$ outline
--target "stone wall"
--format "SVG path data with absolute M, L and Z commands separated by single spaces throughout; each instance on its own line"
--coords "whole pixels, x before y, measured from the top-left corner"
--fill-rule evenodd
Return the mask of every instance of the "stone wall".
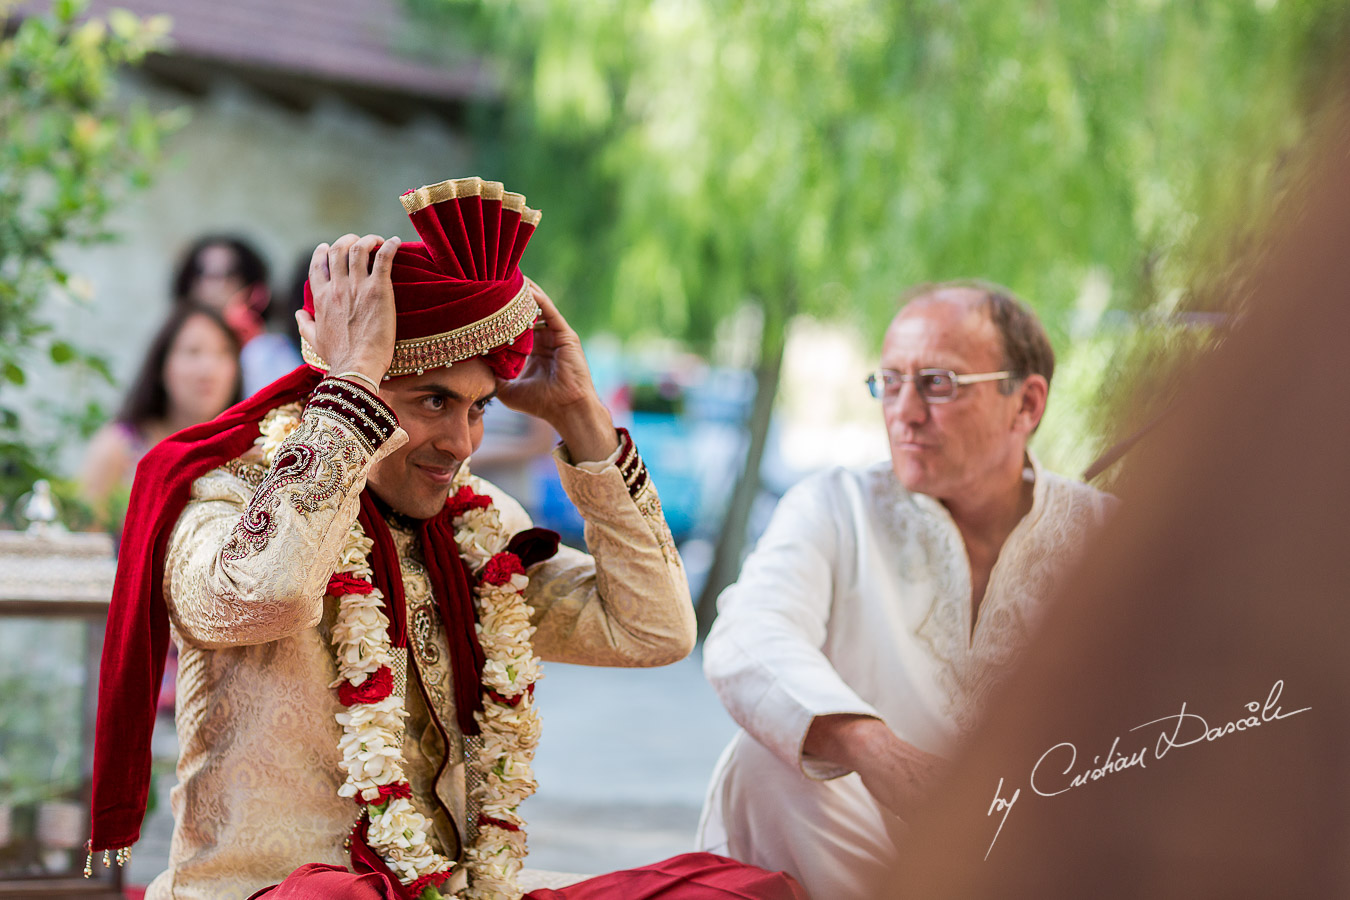
M 88 282 L 93 296 L 88 306 L 54 305 L 49 318 L 68 339 L 107 355 L 119 382 L 116 389 L 91 378 L 54 377 L 42 367 L 31 373 L 45 397 L 49 390 L 78 401 L 95 397 L 111 412 L 140 362 L 144 349 L 169 308 L 172 271 L 182 250 L 203 232 L 234 231 L 260 248 L 272 269 L 274 290 L 283 290 L 298 259 L 318 243 L 351 231 L 416 237 L 397 198 L 405 190 L 442 179 L 470 175 L 471 152 L 465 137 L 431 115 L 402 126 L 385 124 L 334 96 L 298 114 L 222 77 L 203 98 L 170 91 L 136 75 L 125 78 L 125 94 L 144 98 L 157 107 L 187 106 L 190 122 L 169 141 L 167 158 L 150 189 L 134 195 L 108 223 L 121 237 L 117 243 L 67 252 L 72 270 Z M 73 445 L 63 455 L 63 468 L 74 471 L 83 450 Z

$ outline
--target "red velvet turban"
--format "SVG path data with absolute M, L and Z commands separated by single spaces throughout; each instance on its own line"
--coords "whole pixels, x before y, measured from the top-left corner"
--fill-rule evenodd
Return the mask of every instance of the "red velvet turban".
M 532 325 L 538 311 L 517 265 L 541 215 L 525 206 L 524 196 L 504 191 L 502 184 L 474 177 L 444 182 L 405 193 L 401 199 L 422 241 L 401 244 L 391 269 L 397 314 L 396 341 L 393 363 L 386 378 L 414 374 L 482 355 L 497 375 L 507 380 L 518 375 L 533 345 Z M 301 345 L 306 362 L 326 370 L 328 365 L 306 344 Z M 313 295 L 306 283 L 304 308 L 313 314 Z

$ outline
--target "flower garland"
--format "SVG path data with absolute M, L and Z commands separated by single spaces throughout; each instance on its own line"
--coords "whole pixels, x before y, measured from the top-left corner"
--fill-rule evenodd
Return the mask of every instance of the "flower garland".
M 483 711 L 475 713 L 481 734 L 471 763 L 478 777 L 471 797 L 479 807 L 477 839 L 465 850 L 465 866 L 471 878 L 462 900 L 519 900 L 522 894 L 515 881 L 527 852 L 523 820 L 517 807 L 537 788 L 531 766 L 541 727 L 533 699 L 533 685 L 542 673 L 529 641 L 534 633 L 524 595 L 528 582 L 520 558 L 506 550 L 509 539 L 490 497 L 472 492 L 464 467 L 456 479 L 458 490 L 449 500 L 457 547 L 475 582 L 476 629 L 486 660 L 482 675 Z M 402 755 L 404 698 L 394 691 L 393 662 L 383 595 L 373 584 L 369 558 L 374 543 L 354 521 L 326 592 L 339 603 L 332 635 L 340 677 L 331 684 L 347 711 L 335 716 L 344 729 L 339 743 L 346 780 L 337 792 L 365 808 L 368 845 L 398 877 L 410 896 L 433 900 L 443 896 L 438 888 L 450 875 L 454 862 L 434 849 L 430 840 L 432 823 L 413 806 Z M 299 424 L 300 405 L 294 404 L 271 411 L 261 424 L 262 436 L 258 441 L 270 465 L 282 443 Z

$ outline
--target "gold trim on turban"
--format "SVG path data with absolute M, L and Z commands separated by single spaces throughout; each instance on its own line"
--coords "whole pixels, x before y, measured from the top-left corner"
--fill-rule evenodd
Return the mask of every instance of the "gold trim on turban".
M 487 181 L 475 176 L 445 181 L 424 187 L 403 195 L 400 199 L 409 215 L 438 203 L 465 197 L 479 196 L 491 200 L 500 200 L 504 208 L 519 212 L 523 223 L 537 226 L 542 216 L 541 211 L 526 207 L 524 195 L 504 190 L 503 183 Z
M 455 363 L 478 356 L 512 343 L 525 331 L 531 328 L 540 311 L 526 282 L 516 296 L 503 308 L 480 320 L 444 333 L 418 338 L 396 341 L 392 363 L 384 379 L 424 373 L 428 369 L 448 367 Z M 326 372 L 330 366 L 314 350 L 306 340 L 301 338 L 301 354 L 305 362 Z

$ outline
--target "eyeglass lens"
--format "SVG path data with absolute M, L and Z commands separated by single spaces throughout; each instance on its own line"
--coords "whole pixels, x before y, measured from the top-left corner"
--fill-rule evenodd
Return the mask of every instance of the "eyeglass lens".
M 918 391 L 925 400 L 948 400 L 954 395 L 957 384 L 954 374 L 948 370 L 924 369 L 919 371 L 913 376 L 888 370 L 873 374 L 868 377 L 867 382 L 871 395 L 877 399 L 898 394 L 904 382 L 914 380 Z

